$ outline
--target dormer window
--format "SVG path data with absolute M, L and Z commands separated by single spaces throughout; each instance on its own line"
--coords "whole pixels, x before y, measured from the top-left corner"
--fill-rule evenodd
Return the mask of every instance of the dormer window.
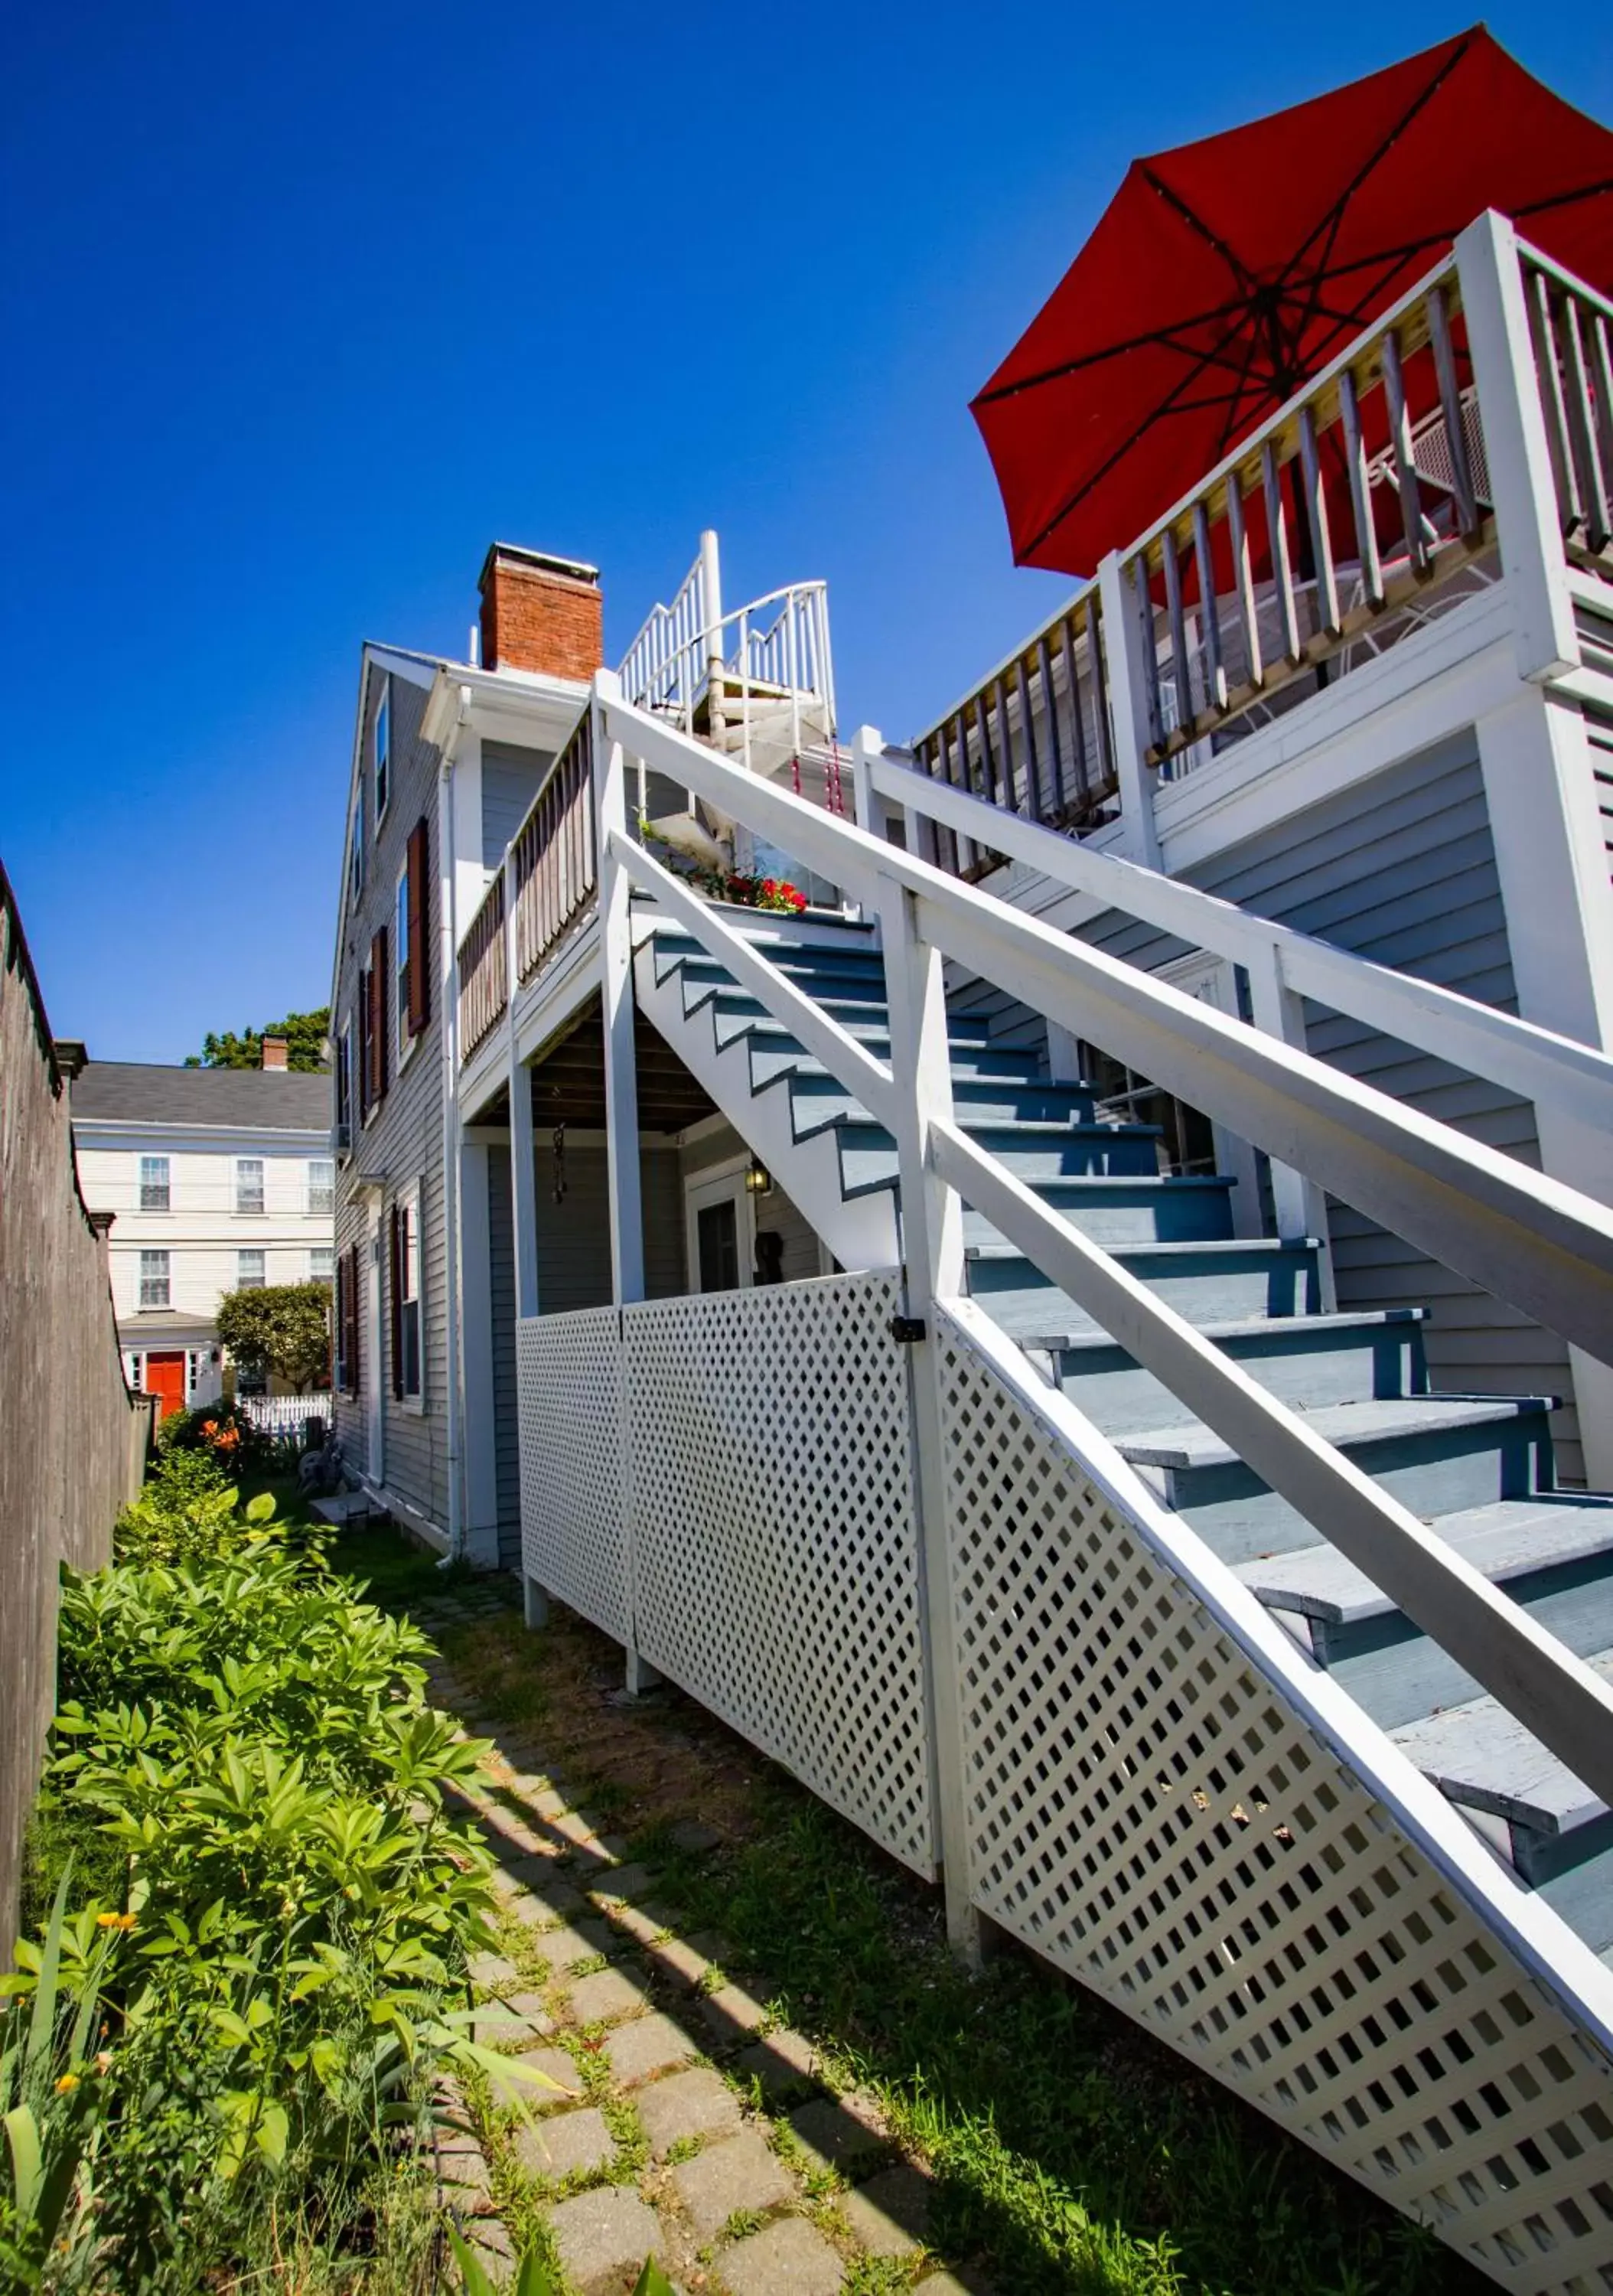
M 378 825 L 385 813 L 389 800 L 390 757 L 389 753 L 390 687 L 389 680 L 383 682 L 374 723 L 373 744 L 374 808 Z

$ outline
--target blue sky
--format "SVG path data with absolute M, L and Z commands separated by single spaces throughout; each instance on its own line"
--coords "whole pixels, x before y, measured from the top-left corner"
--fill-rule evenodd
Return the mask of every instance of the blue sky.
M 68 1 L 12 15 L 0 191 L 7 515 L 0 605 L 11 680 L 0 780 L 0 833 L 55 1026 L 104 1058 L 180 1059 L 209 1028 L 242 1027 L 325 999 L 359 642 L 463 651 L 484 546 L 496 535 L 600 562 L 612 657 L 716 524 L 731 600 L 809 574 L 829 578 L 842 716 L 904 738 L 947 701 L 1069 586 L 1011 566 L 1000 507 L 966 403 L 1056 281 L 1134 154 L 1206 134 L 1366 70 L 1462 28 L 1466 11 L 1368 1 L 1349 10 L 864 4 L 429 8 L 348 1 L 86 6 Z M 1527 66 L 1598 117 L 1613 119 L 1613 17 L 1589 0 L 1544 9 L 1505 1 L 1487 20 Z

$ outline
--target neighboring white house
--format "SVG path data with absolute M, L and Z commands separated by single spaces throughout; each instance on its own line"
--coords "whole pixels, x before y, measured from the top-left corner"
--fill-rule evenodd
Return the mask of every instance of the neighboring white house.
M 226 1292 L 332 1277 L 333 1242 L 333 1170 L 330 1145 L 330 1077 L 286 1070 L 283 1040 L 268 1038 L 261 1070 L 210 1070 L 85 1060 L 71 1082 L 73 1124 L 82 1193 L 91 1212 L 112 1216 L 110 1259 L 114 1307 L 130 1383 L 160 1398 L 162 1412 L 218 1397 L 226 1367 L 216 1332 L 218 1300 Z

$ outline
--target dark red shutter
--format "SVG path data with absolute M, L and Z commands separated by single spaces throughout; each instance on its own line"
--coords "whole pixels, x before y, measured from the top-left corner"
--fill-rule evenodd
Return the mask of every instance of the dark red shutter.
M 404 1394 L 402 1338 L 402 1283 L 403 1267 L 402 1225 L 398 1208 L 394 1204 L 390 1216 L 390 1334 L 392 1385 L 394 1396 L 400 1399 Z
M 362 1127 L 371 1104 L 371 1056 L 370 1046 L 371 988 L 369 972 L 361 970 L 358 980 L 357 1014 L 357 1073 L 356 1081 L 358 1125 Z
M 388 1082 L 386 1012 L 388 998 L 388 932 L 385 924 L 377 929 L 372 942 L 368 1001 L 370 1043 L 370 1097 L 373 1105 L 385 1096 Z
M 407 917 L 408 933 L 407 1013 L 410 1036 L 419 1035 L 430 1019 L 430 972 L 428 934 L 429 900 L 429 832 L 427 818 L 423 815 L 409 835 L 407 853 Z
M 338 1283 L 342 1382 L 346 1394 L 356 1397 L 359 1390 L 359 1324 L 358 1304 L 359 1271 L 357 1246 L 352 1246 L 341 1254 L 338 1265 Z

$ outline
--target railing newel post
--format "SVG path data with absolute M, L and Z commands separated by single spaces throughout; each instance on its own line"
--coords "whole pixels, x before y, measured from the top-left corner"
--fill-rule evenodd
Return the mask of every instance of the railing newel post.
M 908 1314 L 923 1335 L 911 1344 L 909 1392 L 913 1415 L 920 1619 L 930 1741 L 930 1776 L 949 1943 L 972 1966 L 984 1956 L 984 1926 L 972 1901 L 962 1716 L 952 1587 L 951 1538 L 936 1303 L 962 1297 L 964 1287 L 962 1206 L 956 1190 L 938 1174 L 930 1149 L 931 1126 L 952 1120 L 952 1083 L 942 956 L 921 935 L 916 895 L 881 875 L 879 903 L 889 1015 L 891 1070 L 895 1086 L 902 1247 Z
M 1147 764 L 1148 730 L 1157 709 L 1157 667 L 1153 654 L 1151 620 L 1145 635 L 1142 608 L 1128 595 L 1131 586 L 1118 553 L 1110 553 L 1098 570 L 1101 619 L 1115 749 L 1114 767 L 1120 796 L 1122 829 L 1127 857 L 1153 870 L 1160 867 L 1160 851 L 1154 812 L 1154 783 Z

